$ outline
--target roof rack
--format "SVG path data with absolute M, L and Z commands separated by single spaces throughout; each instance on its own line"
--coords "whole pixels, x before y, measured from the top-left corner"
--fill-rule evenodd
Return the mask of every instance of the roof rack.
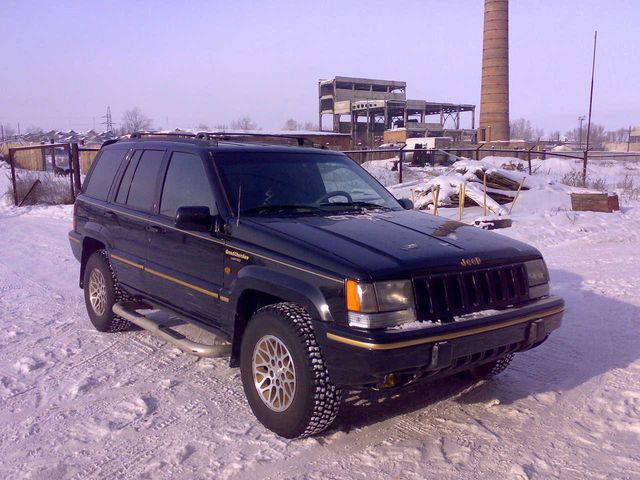
M 158 138 L 166 137 L 175 138 L 181 138 L 192 139 L 196 137 L 196 133 L 186 132 L 169 132 L 155 131 L 138 131 L 131 134 L 130 137 L 132 139 L 140 139 L 145 137 Z
M 284 134 L 270 134 L 242 132 L 232 132 L 215 131 L 211 132 L 199 132 L 196 136 L 196 138 L 206 140 L 227 140 L 250 141 L 250 139 L 256 139 L 256 141 L 271 139 L 276 139 L 281 140 L 283 144 L 290 145 L 292 140 L 299 146 L 308 146 L 313 147 L 314 145 L 311 140 L 303 136 Z

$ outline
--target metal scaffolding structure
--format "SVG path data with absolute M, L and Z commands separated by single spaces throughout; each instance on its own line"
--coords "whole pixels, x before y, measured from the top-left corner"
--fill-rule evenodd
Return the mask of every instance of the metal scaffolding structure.
M 383 131 L 395 128 L 410 128 L 427 136 L 430 132 L 442 133 L 447 122 L 452 123 L 453 130 L 460 130 L 460 113 L 470 112 L 472 128 L 475 129 L 475 105 L 467 104 L 457 104 L 406 99 L 406 81 L 382 80 L 338 76 L 330 80 L 320 80 L 318 85 L 319 103 L 319 126 L 322 131 L 324 115 L 332 115 L 333 131 L 340 133 L 350 133 L 353 145 L 373 145 L 382 138 Z M 427 123 L 427 117 L 437 116 L 437 120 Z M 347 116 L 347 121 L 343 121 L 343 116 Z

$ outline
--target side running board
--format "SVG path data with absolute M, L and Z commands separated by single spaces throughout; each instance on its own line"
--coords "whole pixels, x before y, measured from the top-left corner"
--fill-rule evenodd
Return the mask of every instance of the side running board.
M 143 303 L 130 301 L 116 303 L 112 309 L 115 314 L 156 335 L 171 343 L 186 352 L 201 357 L 215 358 L 218 357 L 228 357 L 231 353 L 231 344 L 227 343 L 218 345 L 211 345 L 194 342 L 179 332 L 157 321 L 137 312 L 137 310 L 147 310 L 153 308 L 148 305 Z

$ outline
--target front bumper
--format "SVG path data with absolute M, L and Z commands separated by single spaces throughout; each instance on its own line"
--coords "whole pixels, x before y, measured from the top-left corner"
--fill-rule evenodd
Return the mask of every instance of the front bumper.
M 564 310 L 564 302 L 560 297 L 550 296 L 517 308 L 511 308 L 492 316 L 450 324 L 409 331 L 361 331 L 342 326 L 320 322 L 316 326 L 318 339 L 332 379 L 336 384 L 344 386 L 374 386 L 380 383 L 387 374 L 394 373 L 405 378 L 453 373 L 504 355 L 511 352 L 526 350 L 542 343 L 553 330 L 559 328 Z

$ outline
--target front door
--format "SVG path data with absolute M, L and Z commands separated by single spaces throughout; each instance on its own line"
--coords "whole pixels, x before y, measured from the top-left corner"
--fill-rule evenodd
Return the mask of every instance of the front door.
M 149 246 L 146 267 L 148 291 L 153 297 L 177 309 L 202 320 L 216 325 L 220 324 L 221 303 L 226 298 L 220 296 L 223 272 L 224 242 L 209 232 L 197 232 L 175 229 L 175 218 L 178 207 L 195 206 L 207 206 L 213 216 L 217 211 L 212 188 L 212 183 L 202 158 L 198 155 L 186 152 L 174 151 L 171 155 L 167 166 L 155 225 L 150 227 L 149 236 Z

